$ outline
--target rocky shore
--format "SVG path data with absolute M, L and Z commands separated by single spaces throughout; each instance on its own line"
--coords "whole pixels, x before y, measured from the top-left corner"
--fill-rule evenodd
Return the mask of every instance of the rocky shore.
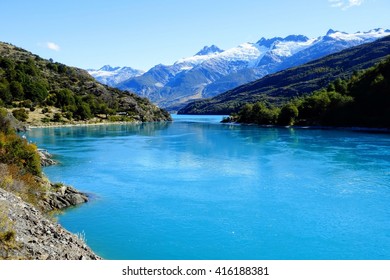
M 2 258 L 21 259 L 54 260 L 95 260 L 100 259 L 85 243 L 81 238 L 67 231 L 58 224 L 51 218 L 18 197 L 0 188 L 0 206 L 5 209 L 6 215 L 10 222 L 10 230 L 14 235 L 14 244 L 5 252 L 0 252 Z M 64 193 L 69 193 L 68 188 Z M 70 193 L 74 192 L 71 189 Z M 70 195 L 71 199 L 74 196 Z
M 83 233 L 76 235 L 69 232 L 59 225 L 49 213 L 88 202 L 88 196 L 72 187 L 57 183 L 51 183 L 45 176 L 36 179 L 47 191 L 45 197 L 35 206 L 28 203 L 23 200 L 18 196 L 10 192 L 0 188 L 0 259 L 21 259 L 44 260 L 97 260 L 101 258 L 94 253 L 85 243 L 85 237 Z M 39 150 L 41 161 L 41 165 L 45 166 L 49 165 L 56 164 L 52 157 L 47 151 Z
M 40 157 L 41 162 L 41 166 L 45 166 L 43 167 L 54 165 L 58 163 L 56 161 L 52 159 L 52 155 L 45 150 L 41 149 L 38 149 L 38 153 Z
M 42 208 L 47 212 L 64 209 L 69 207 L 76 206 L 83 203 L 88 202 L 88 197 L 85 193 L 80 192 L 72 187 L 60 184 L 51 184 L 51 190 L 49 191 L 47 196 L 41 203 Z

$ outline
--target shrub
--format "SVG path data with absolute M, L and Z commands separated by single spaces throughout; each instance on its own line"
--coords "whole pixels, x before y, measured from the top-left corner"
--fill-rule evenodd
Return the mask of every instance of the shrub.
M 36 176 L 41 176 L 41 171 L 40 158 L 37 152 L 37 148 L 35 145 L 27 143 L 27 140 L 20 138 L 17 134 L 13 133 L 9 135 L 3 134 L 5 133 L 0 133 L 0 163 L 13 164 L 32 174 Z
M 24 122 L 28 119 L 28 111 L 25 111 L 27 110 L 20 108 L 22 109 L 16 109 L 12 111 L 12 113 L 17 120 Z
M 59 113 L 55 113 L 52 120 L 54 121 L 52 122 L 61 122 L 62 120 L 62 115 Z
M 50 112 L 50 110 L 46 107 L 42 109 L 42 114 L 45 114 Z
M 33 106 L 33 104 L 31 100 L 27 99 L 28 100 L 25 100 L 19 104 L 23 107 L 30 108 L 34 107 Z
M 73 117 L 73 113 L 71 112 L 65 112 L 64 115 L 68 120 L 71 120 Z

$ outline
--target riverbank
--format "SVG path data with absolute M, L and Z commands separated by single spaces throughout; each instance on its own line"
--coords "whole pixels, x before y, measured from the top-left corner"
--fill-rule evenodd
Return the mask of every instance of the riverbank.
M 53 123 L 39 124 L 28 125 L 28 129 L 39 128 L 43 128 L 70 127 L 74 127 L 91 126 L 112 125 L 134 124 L 140 124 L 143 122 L 139 121 L 117 121 L 113 122 L 107 121 L 99 122 L 79 121 L 80 122 L 62 123 Z
M 21 145 L 20 150 L 29 151 L 34 159 L 38 154 L 40 161 L 36 159 L 34 173 L 28 171 L 26 176 L 22 175 L 23 165 L 16 167 L 10 162 L 0 163 L 0 186 L 1 190 L 0 205 L 1 210 L 0 221 L 0 259 L 75 260 L 91 260 L 102 259 L 86 245 L 84 233 L 73 234 L 69 232 L 56 222 L 52 215 L 53 213 L 88 202 L 88 196 L 72 187 L 57 183 L 50 182 L 37 166 L 49 166 L 57 163 L 46 150 L 39 149 L 28 141 L 25 136 L 15 137 L 13 130 L 21 132 L 25 131 L 31 127 L 17 120 L 9 113 L 5 113 L 3 119 L 8 128 L 4 130 L 7 139 L 13 139 Z M 64 127 L 83 126 L 135 124 L 142 123 L 135 120 L 130 122 L 120 121 L 113 121 L 82 121 L 67 123 L 48 123 L 37 125 L 32 127 Z M 25 166 L 29 166 L 34 163 L 30 162 Z M 4 150 L 9 154 L 13 151 Z
M 15 164 L 0 163 L 0 259 L 55 260 L 94 260 L 101 259 L 87 246 L 83 234 L 76 235 L 69 232 L 56 222 L 52 211 L 60 211 L 64 209 L 88 202 L 89 199 L 87 195 L 69 186 L 58 183 L 53 183 L 42 173 L 34 175 L 21 170 Z M 40 165 L 54 164 L 50 154 L 46 152 L 38 153 L 41 158 Z M 21 149 L 34 149 L 32 145 L 19 148 Z M 11 135 L 10 138 L 18 140 Z M 19 144 L 25 143 L 19 140 Z
M 14 126 L 17 131 L 24 131 L 33 128 L 58 127 L 86 126 L 104 125 L 119 124 L 117 125 L 126 124 L 140 124 L 144 122 L 142 118 L 137 118 L 131 117 L 126 114 L 119 114 L 110 116 L 100 115 L 94 117 L 87 120 L 80 120 L 68 119 L 62 116 L 58 118 L 55 117 L 61 115 L 61 110 L 57 108 L 53 107 L 48 107 L 47 112 L 43 113 L 41 108 L 31 111 L 27 108 L 21 108 L 28 112 L 27 119 L 22 122 L 16 119 L 12 114 L 12 109 L 7 109 L 8 117 L 11 120 L 13 128 Z M 165 122 L 173 121 L 170 116 L 156 121 Z
M 35 207 L 25 202 L 19 197 L 5 190 L 0 188 L 0 206 L 2 209 L 0 219 L 3 229 L 5 228 L 6 238 L 2 238 L 1 242 L 3 243 L 0 249 L 0 259 L 55 260 L 97 260 L 101 258 L 94 253 L 86 244 L 82 234 L 76 235 L 71 233 L 58 224 L 48 215 L 43 213 Z
M 256 126 L 264 128 L 290 128 L 297 129 L 330 130 L 351 131 L 361 132 L 376 133 L 390 133 L 390 128 L 362 127 L 347 127 L 325 126 L 316 126 L 294 125 L 287 126 L 275 125 L 264 125 L 252 123 L 241 123 L 233 121 L 229 121 L 229 119 L 225 119 L 221 121 L 222 124 L 233 125 L 239 125 Z

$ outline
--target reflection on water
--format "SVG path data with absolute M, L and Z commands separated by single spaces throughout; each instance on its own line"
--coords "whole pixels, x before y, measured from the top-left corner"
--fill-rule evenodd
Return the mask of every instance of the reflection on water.
M 115 259 L 390 259 L 390 172 L 390 136 L 343 131 L 272 128 L 220 124 L 221 116 L 176 116 L 173 123 L 151 123 L 139 125 L 120 125 L 35 129 L 29 132 L 28 137 L 54 154 L 63 164 L 44 169 L 51 179 L 71 184 L 80 189 L 96 194 L 97 200 L 69 211 L 59 217 L 60 222 L 71 231 L 78 232 L 84 231 L 91 247 L 105 258 Z

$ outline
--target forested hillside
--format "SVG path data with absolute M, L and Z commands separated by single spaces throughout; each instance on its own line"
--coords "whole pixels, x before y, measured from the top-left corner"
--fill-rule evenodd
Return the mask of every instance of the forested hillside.
M 390 56 L 388 58 L 376 65 L 364 71 L 355 73 L 351 78 L 346 80 L 338 79 L 331 83 L 324 89 L 315 92 L 310 95 L 292 100 L 283 106 L 275 107 L 262 101 L 254 104 L 246 104 L 237 115 L 232 116 L 229 121 L 234 120 L 243 123 L 271 124 L 286 125 L 311 125 L 344 126 L 379 127 L 390 128 Z
M 112 88 L 96 82 L 86 71 L 49 60 L 43 59 L 36 55 L 22 49 L 6 43 L 0 43 L 0 106 L 12 110 L 16 118 L 23 121 L 28 121 L 33 124 L 53 122 L 60 123 L 93 119 L 97 121 L 105 120 L 110 121 L 155 121 L 170 120 L 169 114 L 151 103 L 148 99 L 140 97 L 132 93 Z M 29 118 L 30 114 L 34 116 Z

